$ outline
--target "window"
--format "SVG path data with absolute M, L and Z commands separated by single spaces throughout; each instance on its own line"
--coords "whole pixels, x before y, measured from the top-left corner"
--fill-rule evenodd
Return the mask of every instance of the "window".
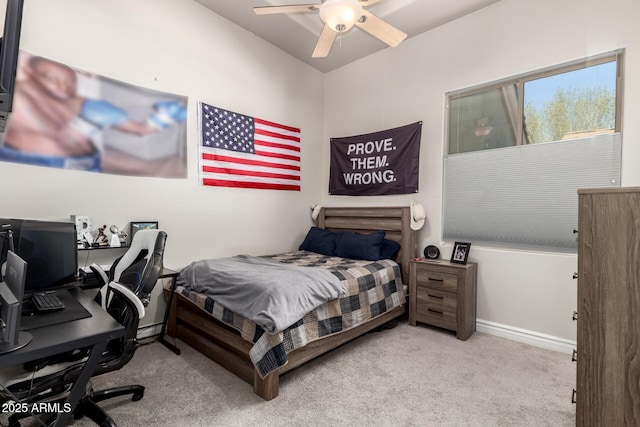
M 517 115 L 518 107 L 517 84 L 505 84 L 500 87 L 483 90 L 477 93 L 454 95 L 449 96 L 449 154 L 454 154 L 489 149 L 513 146 L 517 145 Z
M 447 94 L 448 122 L 447 153 L 444 160 L 443 238 L 449 241 L 461 240 L 492 244 L 572 251 L 576 248 L 576 239 L 572 231 L 577 225 L 577 188 L 620 186 L 622 83 L 623 50 L 473 88 Z
M 510 79 L 479 88 L 460 91 L 448 95 L 449 124 L 448 154 L 453 154 L 519 145 L 572 139 L 619 131 L 619 122 L 617 118 L 617 72 L 620 53 L 613 53 L 602 57 Z

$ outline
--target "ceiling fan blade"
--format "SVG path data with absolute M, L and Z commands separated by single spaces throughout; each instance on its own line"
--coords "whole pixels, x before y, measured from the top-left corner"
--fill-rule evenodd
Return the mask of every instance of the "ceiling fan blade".
M 395 47 L 401 43 L 408 35 L 399 30 L 383 20 L 367 11 L 368 10 L 362 10 L 363 18 L 363 22 L 357 21 L 355 25 L 392 47 Z
M 253 10 L 257 15 L 272 14 L 290 13 L 314 11 L 318 10 L 321 4 L 299 4 L 297 5 L 288 5 L 274 6 L 254 7 Z
M 383 0 L 359 0 L 359 3 L 364 7 L 366 7 L 377 3 Z
M 312 55 L 313 58 L 327 57 L 329 53 L 337 35 L 337 33 L 331 29 L 328 25 L 325 25 Z

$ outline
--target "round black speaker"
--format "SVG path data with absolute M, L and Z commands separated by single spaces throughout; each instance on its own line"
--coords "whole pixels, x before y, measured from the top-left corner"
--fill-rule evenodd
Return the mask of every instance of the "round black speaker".
M 428 245 L 424 250 L 424 256 L 428 259 L 438 259 L 440 255 L 440 251 L 439 251 L 438 247 L 437 247 L 433 245 Z

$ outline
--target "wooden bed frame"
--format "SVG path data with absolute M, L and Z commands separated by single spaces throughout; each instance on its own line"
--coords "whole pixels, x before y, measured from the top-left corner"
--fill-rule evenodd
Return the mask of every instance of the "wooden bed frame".
M 404 314 L 405 306 L 398 307 L 368 322 L 353 328 L 310 343 L 287 354 L 288 363 L 265 377 L 260 377 L 250 359 L 249 352 L 253 344 L 243 339 L 237 331 L 217 320 L 181 295 L 175 293 L 170 309 L 168 328 L 168 334 L 183 341 L 251 384 L 256 394 L 266 400 L 270 400 L 278 396 L 280 375 L 297 367 Z M 359 208 L 322 208 L 316 224 L 320 227 L 337 231 L 352 231 L 368 233 L 378 230 L 385 230 L 387 238 L 400 242 L 401 248 L 397 259 L 402 268 L 403 283 L 408 286 L 409 262 L 416 252 L 416 232 L 410 228 L 410 207 Z M 169 291 L 164 289 L 166 298 Z

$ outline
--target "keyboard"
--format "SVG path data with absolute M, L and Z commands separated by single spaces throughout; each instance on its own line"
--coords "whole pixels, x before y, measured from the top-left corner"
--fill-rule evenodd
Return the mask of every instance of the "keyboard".
M 65 308 L 65 306 L 58 296 L 52 293 L 40 293 L 32 295 L 32 300 L 34 304 L 37 311 L 42 312 L 61 310 Z

